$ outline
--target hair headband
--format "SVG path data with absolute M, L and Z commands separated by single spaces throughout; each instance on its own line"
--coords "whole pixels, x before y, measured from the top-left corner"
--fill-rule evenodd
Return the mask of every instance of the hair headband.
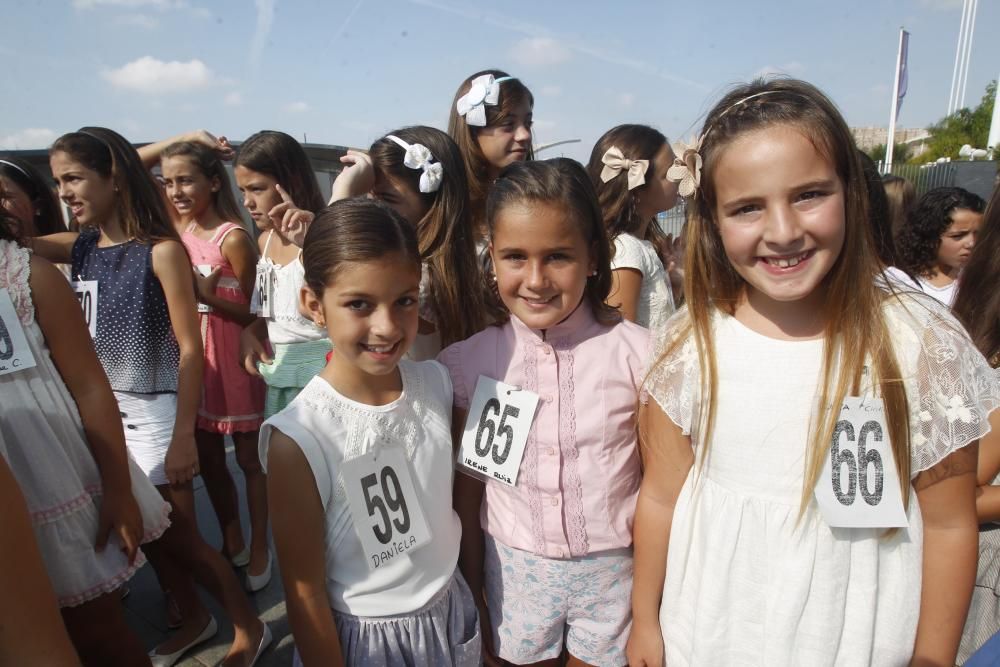
M 638 159 L 634 160 L 625 158 L 620 149 L 612 145 L 604 154 L 601 160 L 604 165 L 600 175 L 602 182 L 606 183 L 614 179 L 624 170 L 627 174 L 627 187 L 629 191 L 645 183 L 644 175 L 648 169 L 649 161 L 644 159 Z
M 457 100 L 456 105 L 457 113 L 465 118 L 467 125 L 482 127 L 487 126 L 485 106 L 493 106 L 498 103 L 500 90 L 499 84 L 506 81 L 514 80 L 515 77 L 508 76 L 496 78 L 491 74 L 484 74 L 474 79 L 468 92 Z
M 5 159 L 0 159 L 0 164 L 8 165 L 16 170 L 22 174 L 26 178 L 30 181 L 32 180 L 30 176 L 27 171 L 20 166 L 12 162 Z
M 418 143 L 410 144 L 394 135 L 387 135 L 385 137 L 405 150 L 403 163 L 407 168 L 423 170 L 419 182 L 419 192 L 424 193 L 432 193 L 437 191 L 440 187 L 443 174 L 443 167 L 440 162 L 434 162 L 434 157 L 428 147 Z
M 675 157 L 674 162 L 669 168 L 666 175 L 668 179 L 679 184 L 678 193 L 683 197 L 689 197 L 693 195 L 700 185 L 700 179 L 703 162 L 700 152 L 701 147 L 705 139 L 716 126 L 719 121 L 733 109 L 752 99 L 766 95 L 782 93 L 802 96 L 792 91 L 778 90 L 765 90 L 742 98 L 728 107 L 718 115 L 712 125 L 707 128 L 701 135 L 692 139 L 690 144 L 679 142 L 673 146 Z

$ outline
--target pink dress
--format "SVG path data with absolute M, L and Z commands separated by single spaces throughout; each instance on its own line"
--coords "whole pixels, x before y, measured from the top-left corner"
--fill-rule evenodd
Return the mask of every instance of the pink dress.
M 225 434 L 256 431 L 262 424 L 265 387 L 262 381 L 247 374 L 240 364 L 239 347 L 242 325 L 215 310 L 200 313 L 200 323 L 205 359 L 202 399 L 197 421 L 197 428 L 206 431 Z M 221 225 L 210 240 L 199 239 L 193 232 L 197 226 L 193 223 L 180 235 L 195 267 L 221 268 L 221 275 L 216 290 L 216 296 L 235 303 L 249 304 L 249 297 L 243 293 L 232 267 L 222 254 L 222 244 L 229 233 L 235 230 L 244 231 L 238 224 L 228 222 Z

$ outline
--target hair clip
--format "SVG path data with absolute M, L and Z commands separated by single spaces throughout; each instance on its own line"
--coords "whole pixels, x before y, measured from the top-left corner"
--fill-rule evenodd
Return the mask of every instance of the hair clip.
M 443 174 L 443 167 L 440 162 L 434 162 L 434 157 L 428 147 L 418 143 L 410 144 L 394 135 L 386 135 L 386 138 L 392 141 L 405 150 L 403 163 L 407 168 L 423 170 L 419 182 L 419 192 L 424 193 L 432 193 L 437 191 L 440 187 Z
M 31 178 L 27 171 L 20 166 L 8 160 L 4 159 L 0 159 L 0 163 L 8 166 L 14 169 L 22 174 L 26 178 L 30 180 Z
M 629 191 L 645 183 L 644 175 L 648 169 L 649 161 L 644 159 L 633 160 L 625 158 L 619 147 L 611 146 L 604 154 L 601 160 L 604 166 L 600 175 L 602 182 L 606 183 L 617 177 L 623 170 L 627 172 L 627 187 Z
M 675 154 L 674 163 L 668 168 L 666 175 L 668 179 L 679 184 L 678 193 L 683 197 L 691 197 L 700 185 L 700 179 L 703 160 L 699 152 L 705 135 L 703 134 L 699 137 L 693 138 L 691 145 L 680 141 L 672 147 Z
M 500 83 L 516 78 L 508 76 L 496 78 L 491 74 L 484 74 L 474 79 L 468 92 L 457 100 L 456 105 L 457 113 L 465 118 L 467 125 L 482 127 L 487 126 L 485 106 L 494 106 L 499 102 Z

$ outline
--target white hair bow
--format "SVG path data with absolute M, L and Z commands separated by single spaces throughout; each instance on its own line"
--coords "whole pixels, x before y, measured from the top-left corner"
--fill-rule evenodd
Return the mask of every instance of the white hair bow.
M 487 126 L 485 106 L 492 106 L 498 104 L 500 89 L 498 84 L 514 79 L 514 77 L 506 77 L 496 78 L 491 74 L 484 74 L 474 79 L 468 92 L 457 100 L 456 109 L 459 115 L 464 116 L 467 124 L 473 126 L 483 127 Z
M 418 143 L 410 144 L 394 135 L 387 135 L 386 138 L 392 141 L 404 149 L 405 153 L 403 163 L 407 168 L 423 170 L 419 182 L 419 189 L 421 193 L 433 193 L 439 189 L 443 175 L 443 167 L 440 162 L 434 162 L 434 156 L 426 146 Z
M 601 180 L 606 183 L 618 176 L 621 171 L 626 170 L 628 177 L 627 189 L 631 190 L 645 183 L 644 175 L 648 168 L 649 161 L 642 159 L 633 160 L 625 158 L 619 147 L 611 146 L 602 157 L 603 168 L 601 174 Z

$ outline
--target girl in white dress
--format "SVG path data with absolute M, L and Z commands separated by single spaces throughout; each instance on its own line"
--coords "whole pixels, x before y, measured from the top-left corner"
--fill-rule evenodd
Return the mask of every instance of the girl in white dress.
M 953 665 L 975 575 L 977 540 L 974 494 L 977 439 L 989 430 L 988 416 L 1000 402 L 997 377 L 954 318 L 933 299 L 876 286 L 878 264 L 868 230 L 866 186 L 850 132 L 833 104 L 813 86 L 792 79 L 740 85 L 709 113 L 701 138 L 677 155 L 681 195 L 692 196 L 686 242 L 685 307 L 658 333 L 659 346 L 646 387 L 651 398 L 640 412 L 640 440 L 646 465 L 634 523 L 633 631 L 627 648 L 630 665 L 793 665 Z

